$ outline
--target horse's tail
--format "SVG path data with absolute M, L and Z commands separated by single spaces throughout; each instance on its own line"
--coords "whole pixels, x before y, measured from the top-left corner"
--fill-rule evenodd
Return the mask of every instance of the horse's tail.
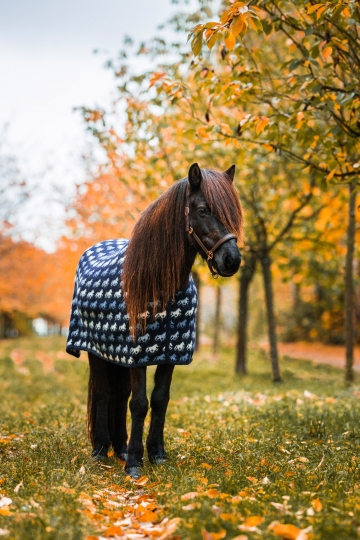
M 89 438 L 92 445 L 94 445 L 95 433 L 95 429 L 97 405 L 97 397 L 99 393 L 101 381 L 104 375 L 104 370 L 101 370 L 101 365 L 104 361 L 93 354 L 89 353 L 89 377 L 88 388 L 87 411 L 87 429 Z

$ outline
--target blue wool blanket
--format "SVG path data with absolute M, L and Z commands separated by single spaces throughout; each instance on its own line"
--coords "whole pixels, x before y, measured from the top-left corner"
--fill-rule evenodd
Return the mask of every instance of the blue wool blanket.
M 154 320 L 150 319 L 152 304 L 144 315 L 147 319 L 146 332 L 133 340 L 130 332 L 129 321 L 121 284 L 122 269 L 129 240 L 118 239 L 101 242 L 91 247 L 82 255 L 77 268 L 66 352 L 79 358 L 81 350 L 90 352 L 106 360 L 130 367 L 165 364 L 188 364 L 192 361 L 195 344 L 195 322 L 197 307 L 197 291 L 191 275 L 185 290 L 178 291 L 165 310 L 156 314 Z

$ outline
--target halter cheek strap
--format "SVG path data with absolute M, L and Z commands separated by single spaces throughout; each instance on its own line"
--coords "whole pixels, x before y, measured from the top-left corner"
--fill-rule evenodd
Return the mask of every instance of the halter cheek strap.
M 189 200 L 189 187 L 186 191 L 185 214 L 185 218 L 186 230 L 195 240 L 200 247 L 205 253 L 207 257 L 207 263 L 210 271 L 213 277 L 217 279 L 218 274 L 215 270 L 212 264 L 212 260 L 214 256 L 214 252 L 223 244 L 228 241 L 232 239 L 237 239 L 235 235 L 229 233 L 223 236 L 209 251 L 197 235 L 191 225 L 190 211 Z

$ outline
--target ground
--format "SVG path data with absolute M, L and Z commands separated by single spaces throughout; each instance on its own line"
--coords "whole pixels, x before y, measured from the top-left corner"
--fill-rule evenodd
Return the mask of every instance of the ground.
M 124 472 L 122 463 L 111 458 L 105 466 L 91 462 L 89 445 L 86 438 L 85 409 L 88 370 L 85 355 L 79 360 L 66 355 L 62 337 L 0 342 L 0 534 L 8 539 L 25 540 L 52 539 L 61 540 L 108 537 L 130 538 L 225 539 L 354 539 L 360 537 L 360 431 L 358 423 L 360 412 L 360 393 L 357 387 L 348 389 L 343 385 L 343 372 L 335 367 L 288 359 L 282 361 L 284 384 L 271 384 L 270 365 L 265 353 L 255 347 L 249 354 L 249 376 L 235 376 L 233 370 L 233 349 L 223 349 L 217 360 L 205 348 L 197 355 L 192 365 L 176 368 L 167 420 L 166 435 L 169 463 L 155 467 L 145 461 L 142 479 L 134 483 Z

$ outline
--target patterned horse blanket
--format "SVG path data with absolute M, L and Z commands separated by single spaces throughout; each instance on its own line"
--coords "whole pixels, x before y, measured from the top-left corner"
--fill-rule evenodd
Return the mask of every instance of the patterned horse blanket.
M 166 364 L 188 364 L 192 361 L 195 344 L 195 322 L 197 307 L 197 291 L 191 275 L 185 290 L 178 291 L 165 310 L 156 314 L 154 320 L 150 320 L 151 303 L 146 314 L 148 320 L 145 333 L 136 337 L 134 342 L 130 333 L 128 316 L 122 290 L 121 277 L 127 248 L 129 241 L 124 239 L 118 239 L 101 242 L 91 247 L 82 255 L 77 268 L 66 352 L 79 358 L 81 350 L 90 352 L 106 360 L 130 367 Z

